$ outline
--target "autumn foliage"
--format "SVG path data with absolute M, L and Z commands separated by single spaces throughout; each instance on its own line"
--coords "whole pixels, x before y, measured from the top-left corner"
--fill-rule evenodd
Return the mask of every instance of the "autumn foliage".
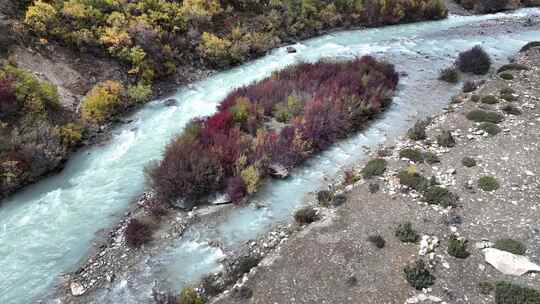
M 358 129 L 389 102 L 398 82 L 398 76 L 392 65 L 378 61 L 368 55 L 348 62 L 329 62 L 305 63 L 290 67 L 256 83 L 236 89 L 225 98 L 219 106 L 217 114 L 191 122 L 184 133 L 172 141 L 166 149 L 163 160 L 150 173 L 151 183 L 163 200 L 187 199 L 197 202 L 216 191 L 226 191 L 233 200 L 238 201 L 247 194 L 254 193 L 268 174 L 270 165 L 278 164 L 290 169 L 300 164 L 311 155 L 325 149 L 334 142 L 345 137 Z

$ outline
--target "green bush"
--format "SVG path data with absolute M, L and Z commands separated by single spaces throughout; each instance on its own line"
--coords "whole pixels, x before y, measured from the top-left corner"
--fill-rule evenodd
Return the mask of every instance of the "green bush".
M 514 78 L 514 76 L 510 73 L 506 72 L 502 72 L 504 73 L 499 74 L 499 77 L 505 80 L 513 80 Z
M 380 249 L 384 248 L 386 243 L 383 237 L 377 234 L 378 235 L 371 235 L 368 237 L 368 241 L 370 242 L 378 248 Z
M 475 94 L 473 95 L 471 95 L 470 99 L 471 101 L 476 103 L 480 101 L 480 96 Z
M 472 167 L 476 166 L 476 160 L 474 158 L 470 157 L 464 157 L 462 160 L 462 165 L 466 167 Z
M 256 192 L 260 186 L 262 182 L 262 177 L 259 170 L 256 166 L 252 165 L 241 171 L 240 175 L 245 184 L 246 190 L 248 194 L 252 194 Z
M 445 208 L 449 206 L 453 206 L 454 207 L 459 199 L 457 195 L 451 192 L 447 189 L 439 186 L 432 186 L 423 191 L 423 196 L 426 202 L 430 204 L 438 205 Z
M 540 304 L 540 292 L 534 289 L 528 287 L 524 287 L 507 282 L 497 282 L 495 285 L 495 304 Z
M 387 162 L 383 159 L 373 159 L 368 162 L 365 167 L 361 170 L 362 176 L 366 179 L 373 178 L 371 177 L 383 175 L 382 174 L 386 171 Z
M 495 242 L 495 243 L 493 247 L 497 249 L 502 250 L 518 255 L 524 255 L 526 251 L 526 248 L 524 244 L 516 240 L 510 239 L 500 239 Z
M 140 82 L 135 85 L 132 85 L 128 86 L 127 93 L 128 97 L 138 103 L 146 102 L 152 95 L 152 87 L 151 85 L 147 85 L 141 82 Z
M 459 75 L 457 70 L 453 65 L 452 67 L 448 67 L 443 69 L 440 71 L 439 80 L 445 81 L 446 82 L 455 84 L 456 83 L 459 81 Z
M 406 149 L 402 149 L 399 153 L 400 158 L 406 158 L 414 162 L 418 163 L 423 162 L 424 159 L 423 156 L 422 152 L 420 150 L 411 148 L 404 148 Z
M 509 102 L 517 100 L 517 96 L 516 98 L 513 94 L 509 93 L 501 93 L 500 96 L 500 98 L 504 100 Z
M 426 130 L 426 126 L 428 125 L 428 121 L 422 121 L 420 120 L 415 123 L 413 127 L 408 130 L 407 135 L 410 139 L 415 141 L 427 139 Z
M 494 104 L 498 103 L 498 99 L 494 96 L 492 95 L 486 95 L 481 98 L 481 102 L 485 104 Z
M 83 100 L 81 110 L 81 115 L 83 119 L 91 123 L 98 124 L 103 123 L 111 119 L 123 105 L 124 86 L 119 82 L 109 80 L 102 83 L 98 84 L 87 94 Z
M 400 181 L 401 184 L 420 192 L 422 192 L 429 187 L 430 183 L 430 181 L 421 175 L 416 172 L 411 172 L 407 170 L 403 170 L 399 172 L 398 177 Z
M 478 128 L 493 136 L 501 132 L 501 130 L 496 124 L 489 122 L 484 122 L 480 124 Z
M 454 257 L 463 259 L 468 257 L 470 254 L 467 250 L 467 240 L 459 238 L 454 235 L 452 235 L 449 240 L 448 245 L 448 254 Z
M 433 285 L 436 278 L 430 273 L 425 264 L 422 260 L 417 260 L 414 265 L 407 265 L 404 269 L 405 278 L 409 284 L 413 287 L 418 290 L 423 290 L 421 289 L 427 288 Z
M 491 58 L 484 50 L 481 46 L 476 46 L 471 49 L 460 53 L 456 61 L 456 65 L 459 69 L 461 71 L 465 73 L 472 73 L 478 75 L 482 75 L 486 74 L 489 70 L 491 66 Z
M 454 147 L 456 143 L 450 131 L 444 130 L 446 131 L 440 132 L 442 133 L 437 136 L 437 142 L 440 146 L 445 147 Z
M 486 111 L 478 110 L 473 110 L 466 114 L 467 119 L 477 122 L 484 122 L 499 123 L 503 121 L 503 116 L 495 112 Z
M 406 223 L 399 224 L 395 231 L 395 235 L 401 242 L 408 243 L 415 243 L 419 240 L 419 236 L 417 232 L 413 229 L 412 224 L 413 223 L 408 222 L 404 222 Z
M 478 181 L 478 186 L 484 191 L 489 192 L 497 190 L 500 186 L 499 183 L 496 178 L 495 178 L 491 176 L 482 176 Z
M 178 302 L 178 304 L 204 304 L 205 302 L 195 289 L 190 287 L 187 287 L 182 290 Z
M 295 212 L 294 217 L 296 222 L 302 225 L 312 223 L 318 220 L 319 218 L 318 212 L 312 207 L 308 206 L 300 209 Z
M 516 93 L 515 90 L 509 87 L 505 87 L 500 90 L 500 94 L 514 94 Z

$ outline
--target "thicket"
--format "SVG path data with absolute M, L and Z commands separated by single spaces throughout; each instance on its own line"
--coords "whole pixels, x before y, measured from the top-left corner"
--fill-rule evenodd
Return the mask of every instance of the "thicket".
M 31 182 L 39 176 L 56 168 L 62 161 L 70 149 L 81 141 L 84 129 L 71 120 L 70 115 L 61 107 L 57 90 L 55 86 L 45 81 L 41 81 L 29 72 L 11 65 L 0 66 L 0 198 L 19 188 L 24 184 Z
M 275 0 L 245 1 L 211 0 L 187 0 L 183 1 L 159 0 L 126 1 L 120 0 L 35 0 L 27 8 L 24 20 L 29 29 L 43 41 L 52 40 L 79 50 L 111 56 L 125 63 L 131 75 L 147 84 L 155 79 L 174 74 L 179 63 L 191 65 L 199 60 L 211 67 L 224 67 L 241 62 L 262 54 L 284 41 L 309 37 L 325 29 L 344 26 L 363 25 L 371 26 L 443 18 L 448 14 L 442 0 L 375 0 L 371 1 L 351 0 L 332 1 L 328 0 Z
M 491 58 L 484 50 L 481 46 L 476 46 L 471 49 L 461 52 L 458 57 L 456 61 L 456 65 L 461 72 L 468 73 L 472 73 L 476 75 L 482 75 L 486 74 L 489 70 L 491 66 Z
M 275 73 L 267 79 L 233 91 L 220 103 L 217 114 L 191 122 L 183 133 L 171 142 L 165 151 L 163 160 L 154 168 L 149 170 L 150 182 L 161 198 L 167 201 L 182 199 L 198 202 L 213 192 L 227 190 L 230 197 L 238 200 L 248 194 L 256 192 L 263 179 L 269 175 L 269 168 L 276 163 L 289 169 L 297 166 L 314 153 L 324 150 L 334 142 L 345 137 L 359 128 L 389 102 L 398 82 L 398 75 L 391 64 L 376 61 L 373 57 L 366 56 L 349 62 L 321 62 L 300 64 Z M 283 108 L 287 108 L 286 126 L 276 128 L 278 117 L 282 118 Z
M 457 0 L 456 2 L 460 3 L 463 7 L 469 10 L 473 10 L 479 13 L 493 13 L 502 11 L 510 9 L 515 9 L 521 6 L 538 6 L 538 2 L 533 0 Z

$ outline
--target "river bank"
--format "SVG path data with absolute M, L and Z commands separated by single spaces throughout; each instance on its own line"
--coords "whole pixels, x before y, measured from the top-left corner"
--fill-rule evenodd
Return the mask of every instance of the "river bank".
M 114 290 L 117 283 L 127 280 L 128 282 L 131 280 L 137 280 L 136 277 L 138 275 L 135 270 L 131 275 L 127 274 L 118 273 L 115 277 L 117 278 L 114 283 L 109 285 L 112 286 L 107 288 L 110 290 Z M 519 19 L 515 21 L 515 25 L 514 30 L 518 31 L 519 28 L 526 22 L 526 18 L 522 18 L 524 19 Z M 469 28 L 469 30 L 474 32 L 479 31 L 486 28 L 485 23 L 481 23 L 473 28 Z M 78 301 L 83 302 L 88 301 L 92 298 L 81 297 L 83 298 L 72 299 L 72 301 Z M 508 22 L 501 22 L 505 25 L 504 30 L 511 27 L 512 22 L 509 19 Z M 436 92 L 439 92 L 441 90 L 448 90 L 448 87 L 442 86 L 436 86 Z M 429 72 L 432 77 L 436 77 L 437 71 L 433 71 Z M 436 57 L 432 57 L 432 54 L 429 58 L 431 57 L 431 59 L 425 59 L 428 60 L 441 60 Z M 240 212 L 241 210 L 237 208 L 230 208 L 236 212 Z M 486 22 L 492 26 L 497 22 Z M 219 223 L 222 221 L 217 221 L 214 225 L 219 227 Z M 499 61 L 504 61 L 504 57 L 502 58 L 498 58 Z M 416 64 L 419 65 L 419 61 L 415 60 Z M 425 54 L 421 54 L 421 56 L 430 56 Z M 69 290 L 64 290 L 64 292 L 69 292 Z M 109 300 L 114 301 L 114 297 Z M 103 272 L 103 277 L 106 277 Z M 64 286 L 69 287 L 69 284 Z M 411 77 L 416 77 L 415 75 Z M 289 214 L 289 211 L 286 212 Z M 227 252 L 228 250 L 225 248 Z M 451 56 L 450 54 L 447 55 Z M 454 55 L 454 53 L 451 54 Z M 424 64 L 426 63 L 421 63 Z M 399 64 L 398 67 L 399 69 Z M 229 246 L 224 246 L 227 247 Z
M 418 141 L 402 138 L 385 145 L 373 153 L 373 157 L 384 158 L 388 165 L 383 176 L 346 186 L 346 204 L 329 210 L 319 207 L 322 212 L 322 220 L 291 236 L 239 281 L 236 287 L 213 299 L 212 303 L 340 303 L 349 302 L 376 303 L 493 303 L 493 293 L 482 288 L 501 280 L 540 290 L 540 283 L 534 273 L 517 276 L 504 274 L 487 263 L 484 256 L 484 248 L 491 246 L 499 239 L 511 238 L 523 243 L 526 248 L 525 255 L 536 263 L 540 262 L 538 255 L 540 245 L 536 220 L 539 215 L 539 164 L 540 98 L 540 48 L 516 55 L 516 62 L 527 67 L 527 71 L 510 71 L 514 78 L 508 81 L 495 75 L 473 93 L 460 94 L 443 113 L 435 116 L 427 127 L 427 139 Z M 433 176 L 444 187 L 458 194 L 460 198 L 456 207 L 445 208 L 425 203 L 420 194 L 401 185 L 396 173 L 411 165 L 415 165 L 418 172 L 427 177 Z M 402 269 L 417 258 L 425 259 L 436 282 L 431 288 L 417 291 L 408 285 Z M 465 117 L 468 113 L 479 108 L 504 114 L 504 121 L 499 124 L 501 132 L 491 136 Z M 432 243 L 408 244 L 400 243 L 394 235 L 396 225 L 410 221 L 420 235 Z M 520 116 L 502 111 L 509 102 L 502 99 L 491 105 L 475 102 L 473 96 L 500 95 L 500 91 L 506 88 L 514 89 L 512 104 L 520 111 Z M 398 155 L 403 148 L 413 148 L 434 153 L 440 161 L 433 164 L 411 162 Z M 465 259 L 459 259 L 448 254 L 447 247 L 452 234 L 466 239 L 469 256 Z M 481 189 L 477 183 L 481 176 L 493 176 L 499 181 L 499 189 L 490 192 Z M 436 138 L 444 131 L 451 131 L 456 146 L 446 147 L 438 146 Z M 380 249 L 368 241 L 370 235 L 381 235 L 386 242 Z M 467 167 L 461 164 L 464 157 L 476 159 L 476 166 Z M 364 162 L 354 167 L 356 173 L 364 166 Z M 381 190 L 374 193 L 372 184 L 377 184 Z

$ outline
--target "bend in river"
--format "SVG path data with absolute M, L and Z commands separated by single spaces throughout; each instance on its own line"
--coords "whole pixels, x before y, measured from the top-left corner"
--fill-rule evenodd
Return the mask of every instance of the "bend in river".
M 129 282 L 120 279 L 113 290 L 100 292 L 100 303 L 139 303 L 150 294 L 151 284 L 156 277 L 165 279 L 176 289 L 196 280 L 204 273 L 216 269 L 222 253 L 205 245 L 206 239 L 220 239 L 227 246 L 233 246 L 266 231 L 277 221 L 286 220 L 293 209 L 301 203 L 307 192 L 320 188 L 324 183 L 324 177 L 332 177 L 342 168 L 364 157 L 362 145 L 373 147 L 385 140 L 402 134 L 415 118 L 425 117 L 442 109 L 459 86 L 451 87 L 436 80 L 440 69 L 450 64 L 457 52 L 481 43 L 497 62 L 503 62 L 526 42 L 540 37 L 539 26 L 525 27 L 510 35 L 501 29 L 487 36 L 466 29 L 484 21 L 506 18 L 533 17 L 538 19 L 539 9 L 527 9 L 508 14 L 461 17 L 452 16 L 445 20 L 331 34 L 296 45 L 298 53 L 288 54 L 285 48 L 277 49 L 265 57 L 243 66 L 221 73 L 179 91 L 174 97 L 179 100 L 178 106 L 166 107 L 159 100 L 149 104 L 132 116 L 134 121 L 115 130 L 111 142 L 82 151 L 72 158 L 62 173 L 34 185 L 5 201 L 0 209 L 0 303 L 28 303 L 30 298 L 42 297 L 62 272 L 70 271 L 87 252 L 97 232 L 113 224 L 133 200 L 144 191 L 143 167 L 151 160 L 160 158 L 165 145 L 192 118 L 213 114 L 220 100 L 234 88 L 267 77 L 272 72 L 299 61 L 313 61 L 322 57 L 337 58 L 348 58 L 369 53 L 385 58 L 396 65 L 397 70 L 408 73 L 408 77 L 402 77 L 399 90 L 393 104 L 379 119 L 363 132 L 337 145 L 309 161 L 307 165 L 295 171 L 291 179 L 269 183 L 254 199 L 265 202 L 267 207 L 255 210 L 250 207 L 239 208 L 222 222 L 189 234 L 161 255 L 149 258 L 135 270 L 137 279 Z M 455 27 L 462 29 L 456 34 L 446 30 Z

